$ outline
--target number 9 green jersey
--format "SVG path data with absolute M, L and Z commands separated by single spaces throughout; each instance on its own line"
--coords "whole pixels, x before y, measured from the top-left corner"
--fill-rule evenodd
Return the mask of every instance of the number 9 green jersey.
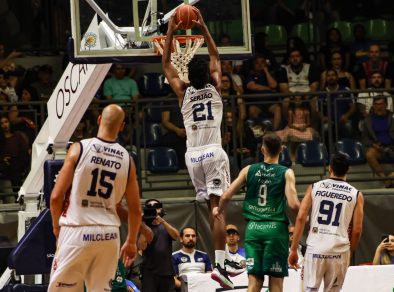
M 261 163 L 254 164 L 249 167 L 246 182 L 247 190 L 243 205 L 243 215 L 247 220 L 258 221 L 279 221 L 288 223 L 288 219 L 285 212 L 286 208 L 285 185 L 286 181 L 285 174 L 288 168 L 279 164 L 271 164 L 263 162 Z

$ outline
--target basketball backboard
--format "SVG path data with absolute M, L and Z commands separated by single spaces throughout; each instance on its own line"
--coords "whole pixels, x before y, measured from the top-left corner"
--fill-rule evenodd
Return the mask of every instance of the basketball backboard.
M 71 60 L 76 63 L 89 63 L 130 62 L 159 62 L 159 57 L 155 52 L 155 47 L 152 42 L 152 36 L 165 35 L 167 28 L 167 22 L 177 7 L 183 3 L 188 3 L 199 8 L 212 35 L 218 47 L 222 59 L 230 59 L 236 57 L 244 57 L 251 54 L 251 46 L 249 4 L 249 0 L 118 0 L 114 1 L 108 0 L 71 0 L 72 28 L 73 46 L 71 50 Z M 185 31 L 179 31 L 180 35 L 201 34 L 197 28 Z M 199 55 L 207 55 L 207 49 L 204 44 L 195 54 Z

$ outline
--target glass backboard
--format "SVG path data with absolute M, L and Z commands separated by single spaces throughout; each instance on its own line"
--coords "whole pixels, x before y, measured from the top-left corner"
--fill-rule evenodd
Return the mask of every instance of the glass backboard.
M 249 13 L 249 0 L 192 0 L 188 1 L 168 0 L 71 0 L 72 28 L 73 41 L 71 51 L 71 58 L 73 62 L 86 63 L 97 63 L 126 61 L 149 62 L 159 62 L 159 57 L 155 52 L 155 47 L 152 41 L 152 36 L 165 35 L 167 28 L 167 22 L 176 8 L 184 2 L 195 6 L 199 8 L 210 31 L 218 47 L 222 59 L 230 59 L 236 57 L 244 57 L 251 54 L 250 20 Z M 183 35 L 200 34 L 198 28 L 185 31 L 177 32 Z M 207 55 L 207 49 L 204 44 L 195 54 Z

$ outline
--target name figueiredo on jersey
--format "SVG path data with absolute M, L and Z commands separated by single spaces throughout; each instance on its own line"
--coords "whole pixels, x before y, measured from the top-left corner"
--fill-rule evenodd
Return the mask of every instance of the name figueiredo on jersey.
M 319 196 L 328 198 L 332 198 L 346 201 L 350 202 L 353 200 L 352 196 L 349 196 L 345 194 L 332 191 L 327 191 L 317 190 L 315 194 L 315 196 Z M 329 187 L 334 190 L 337 190 L 342 192 L 349 193 L 352 191 L 352 187 L 347 185 L 342 184 L 338 184 L 332 183 L 334 184 L 329 184 Z M 328 188 L 325 184 L 321 184 L 321 187 L 326 188 Z

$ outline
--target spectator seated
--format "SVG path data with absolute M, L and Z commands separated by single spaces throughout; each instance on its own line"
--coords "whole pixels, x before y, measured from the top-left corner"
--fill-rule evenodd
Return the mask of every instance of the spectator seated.
M 177 156 L 175 150 L 167 147 L 157 147 L 150 150 L 148 157 L 148 170 L 153 173 L 178 172 L 179 168 Z
M 153 72 L 151 73 L 145 73 L 141 78 L 139 82 L 139 86 L 141 94 L 144 96 L 158 97 L 167 95 L 170 93 L 170 89 L 168 85 L 164 82 L 165 80 L 164 74 Z
M 365 151 L 363 146 L 360 142 L 350 138 L 345 138 L 336 142 L 334 147 L 335 151 L 339 151 L 347 154 L 351 157 L 350 158 L 349 160 L 351 165 L 353 165 L 364 164 L 366 161 L 364 153 Z
M 299 163 L 303 166 L 321 166 L 328 165 L 328 154 L 326 146 L 322 143 L 318 141 L 313 140 L 311 141 L 306 141 L 301 143 L 297 148 L 297 154 L 296 159 L 297 163 Z

